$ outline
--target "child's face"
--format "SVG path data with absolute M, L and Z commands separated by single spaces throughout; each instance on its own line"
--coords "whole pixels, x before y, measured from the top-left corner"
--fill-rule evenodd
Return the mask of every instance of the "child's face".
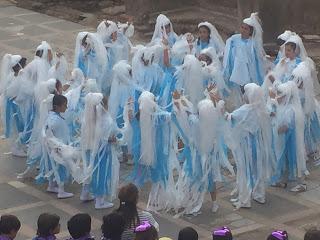
M 250 26 L 244 23 L 242 23 L 240 27 L 240 31 L 241 35 L 242 38 L 246 39 L 250 38 L 251 34 L 251 30 Z
M 67 110 L 67 101 L 61 105 L 60 108 L 60 112 L 63 113 Z
M 60 223 L 53 229 L 51 234 L 54 235 L 58 234 L 59 232 L 60 234 Z
M 201 41 L 208 41 L 209 39 L 209 33 L 208 29 L 204 27 L 200 27 L 199 30 L 199 37 Z
M 169 34 L 171 31 L 171 25 L 169 24 L 168 23 L 165 27 L 166 34 Z
M 58 82 L 57 85 L 56 89 L 58 94 L 61 95 L 62 94 L 63 88 L 61 82 Z
M 277 96 L 276 99 L 279 105 L 281 105 L 283 103 L 285 96 L 286 95 L 282 96 Z M 279 94 L 278 92 L 277 95 Z
M 19 232 L 15 230 L 11 230 L 10 233 L 10 239 L 15 239 L 18 233 Z
M 48 62 L 51 62 L 53 58 L 52 52 L 49 48 L 48 52 L 48 56 L 47 54 L 48 60 Z
M 292 46 L 288 45 L 285 45 L 285 54 L 286 58 L 288 58 L 292 60 L 293 59 L 296 57 L 295 51 Z
M 117 32 L 113 32 L 111 35 L 111 37 L 112 41 L 116 41 L 117 39 Z

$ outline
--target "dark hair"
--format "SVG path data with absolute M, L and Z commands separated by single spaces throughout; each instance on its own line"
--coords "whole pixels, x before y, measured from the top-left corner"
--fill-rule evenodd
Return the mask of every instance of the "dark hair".
M 57 95 L 57 92 L 59 85 L 62 86 L 62 84 L 60 80 L 56 79 L 55 90 Z
M 151 225 L 152 226 L 145 231 L 141 232 L 136 232 L 135 240 L 158 240 L 158 233 L 155 227 Z
M 254 27 L 249 25 L 248 25 L 250 29 L 250 31 L 249 35 L 252 36 L 254 32 Z
M 181 229 L 178 236 L 178 240 L 198 240 L 198 234 L 196 230 L 191 227 L 186 227 L 182 229 Z
M 26 64 L 26 60 L 27 60 L 26 58 L 22 57 L 20 61 L 14 66 L 12 68 L 15 73 L 17 73 L 22 69 L 24 68 Z
M 19 231 L 21 224 L 19 220 L 16 216 L 12 215 L 2 215 L 0 219 L 0 234 L 10 234 L 12 230 L 13 231 Z
M 285 43 L 285 46 L 289 46 L 295 51 L 297 46 L 296 43 L 292 42 L 289 42 Z
M 223 227 L 218 229 L 217 229 L 213 231 L 212 236 L 212 240 L 233 240 L 233 238 L 231 230 L 227 227 Z M 225 231 L 221 233 L 223 233 L 223 235 L 217 234 L 217 230 L 218 231 Z
M 267 239 L 268 240 L 288 240 L 288 238 L 289 240 L 288 235 L 286 231 L 275 231 L 282 235 L 282 239 L 280 239 L 273 235 L 274 232 L 269 235 Z
M 43 52 L 45 51 L 42 50 L 37 50 L 35 55 L 41 58 L 43 56 Z
M 132 183 L 129 183 L 121 188 L 118 194 L 118 197 L 120 201 L 120 205 L 118 209 L 117 210 L 118 213 L 122 214 L 125 220 L 125 226 L 128 228 L 133 227 L 131 226 L 136 227 L 140 222 L 136 205 L 138 200 L 139 192 L 138 188 Z
M 278 46 L 282 46 L 286 41 L 280 38 L 277 38 L 276 42 Z
M 81 45 L 86 46 L 87 44 L 86 39 L 87 41 L 88 34 L 86 34 L 83 38 L 81 42 Z
M 65 103 L 67 102 L 67 98 L 65 96 L 61 95 L 54 95 L 52 105 L 53 105 L 53 109 L 56 109 L 56 107 L 61 106 Z
M 80 213 L 75 215 L 67 222 L 67 227 L 70 234 L 73 239 L 77 239 L 85 236 L 91 233 L 91 218 L 89 214 L 84 213 Z
M 201 26 L 197 29 L 204 28 L 208 31 L 209 35 L 208 43 L 210 41 L 210 37 L 211 31 L 209 27 L 204 25 Z M 200 45 L 200 37 L 198 37 L 197 44 L 198 45 Z
M 37 222 L 37 228 L 38 226 L 37 233 L 38 237 L 47 237 L 51 235 L 52 235 L 52 231 L 59 225 L 60 218 L 59 216 L 55 214 L 44 213 L 40 215 Z
M 107 239 L 114 240 L 121 240 L 122 233 L 124 232 L 126 222 L 124 218 L 121 214 L 115 212 L 113 213 L 112 213 L 103 217 L 103 223 L 101 227 L 102 232 L 103 236 Z
M 319 230 L 315 228 L 312 228 L 310 229 L 306 232 L 304 236 L 304 240 L 319 240 L 320 238 L 320 230 Z

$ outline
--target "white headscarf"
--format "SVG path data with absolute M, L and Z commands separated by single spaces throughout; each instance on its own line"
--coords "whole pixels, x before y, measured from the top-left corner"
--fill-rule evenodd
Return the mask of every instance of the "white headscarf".
M 154 166 L 155 162 L 155 145 L 154 141 L 155 137 L 154 126 L 154 119 L 153 115 L 157 107 L 158 107 L 155 101 L 155 97 L 151 92 L 144 91 L 140 96 L 138 101 L 139 103 L 140 116 L 141 136 L 141 155 L 140 164 L 147 166 Z
M 305 48 L 301 38 L 299 35 L 295 34 L 291 36 L 290 36 L 286 42 L 286 43 L 291 42 L 295 43 L 296 45 L 296 49 L 295 51 L 297 56 L 301 58 L 302 61 L 307 60 L 305 59 L 309 56 L 308 55 Z
M 176 35 L 173 29 L 172 23 L 171 23 L 170 19 L 165 16 L 166 15 L 160 14 L 157 18 L 154 32 L 152 38 L 151 43 L 159 43 L 159 41 L 161 42 L 163 38 L 168 39 L 168 36 L 166 32 L 165 27 L 166 25 L 170 24 L 170 32 L 171 32 L 175 35 Z
M 19 61 L 23 58 L 19 55 L 17 55 L 5 54 L 2 59 L 1 65 L 0 86 L 0 94 L 2 94 L 7 87 L 10 82 L 8 82 L 11 77 L 13 77 L 14 73 L 12 68 L 19 63 Z
M 215 27 L 215 26 L 210 23 L 206 21 L 198 24 L 198 28 L 200 28 L 202 26 L 206 26 L 210 31 L 210 41 L 214 42 L 216 44 L 217 48 L 216 51 L 218 55 L 223 54 L 225 46 L 225 44 L 222 38 Z
M 288 117 L 286 113 L 290 108 L 294 111 L 296 139 L 296 147 L 297 169 L 298 171 L 296 176 L 301 177 L 305 174 L 308 175 L 309 173 L 306 166 L 306 155 L 304 141 L 304 116 L 300 101 L 298 90 L 296 83 L 292 81 L 288 81 L 288 82 L 281 84 L 277 86 L 277 93 L 278 97 L 284 97 L 282 103 L 278 105 L 277 123 L 280 127 L 284 119 Z M 286 146 L 276 145 L 276 152 L 281 154 L 284 149 L 280 148 Z
M 243 24 L 244 23 L 254 28 L 252 37 L 255 44 L 257 48 L 259 56 L 260 55 L 265 56 L 265 52 L 263 46 L 263 32 L 260 18 L 258 17 L 258 13 L 256 12 L 257 13 L 252 13 L 250 17 L 243 20 Z
M 197 58 L 195 56 L 191 55 L 186 55 L 184 59 L 184 64 L 178 67 L 176 72 L 175 75 L 177 78 L 177 86 L 185 90 L 184 94 L 191 102 L 194 106 L 197 106 L 198 102 L 202 99 L 204 98 L 203 92 L 204 90 L 203 83 L 204 77 L 201 64 Z

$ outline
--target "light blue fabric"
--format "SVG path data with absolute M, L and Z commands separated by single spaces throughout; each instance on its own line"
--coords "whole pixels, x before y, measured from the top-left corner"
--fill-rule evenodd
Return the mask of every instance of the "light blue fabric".
M 19 133 L 23 132 L 24 128 L 24 124 L 20 110 L 19 106 L 15 103 L 13 99 L 6 98 L 6 103 L 5 110 L 6 112 L 5 117 L 6 115 L 5 124 L 5 136 L 6 138 L 10 138 L 11 137 L 13 132 L 13 128 L 15 128 L 18 133 Z
M 257 54 L 257 49 L 255 48 L 253 40 L 251 38 L 247 39 L 243 39 L 240 34 L 235 34 L 227 40 L 226 45 L 225 51 L 224 66 L 224 77 L 227 82 L 232 88 L 232 83 L 242 86 L 248 83 L 255 83 L 262 86 L 265 74 L 263 65 L 264 65 L 262 57 Z

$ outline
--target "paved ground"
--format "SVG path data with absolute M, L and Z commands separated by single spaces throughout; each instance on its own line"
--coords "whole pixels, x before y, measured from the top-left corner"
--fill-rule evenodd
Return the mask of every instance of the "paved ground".
M 207 195 L 207 200 L 203 207 L 201 216 L 177 219 L 167 214 L 155 214 L 160 224 L 160 235 L 176 238 L 180 228 L 187 226 L 192 226 L 197 229 L 202 239 L 210 239 L 212 228 L 223 225 L 230 226 L 238 240 L 265 239 L 267 234 L 273 229 L 286 229 L 289 233 L 291 240 L 303 239 L 305 229 L 313 225 L 320 226 L 320 169 L 312 166 L 314 161 L 310 161 L 311 175 L 308 179 L 308 192 L 299 194 L 292 194 L 285 190 L 273 189 L 268 189 L 267 198 L 267 203 L 263 205 L 254 204 L 252 208 L 248 210 L 234 211 L 228 200 L 232 182 L 220 187 L 219 202 L 221 208 L 217 214 L 211 214 L 210 209 L 210 203 Z M 26 159 L 13 157 L 7 154 L 9 148 L 7 140 L 1 140 L 0 149 L 0 214 L 9 213 L 15 214 L 22 220 L 23 226 L 17 239 L 29 239 L 34 236 L 36 227 L 36 219 L 41 212 L 53 212 L 59 214 L 62 218 L 62 231 L 59 236 L 62 240 L 68 235 L 66 229 L 66 220 L 72 215 L 79 212 L 89 212 L 93 217 L 93 231 L 96 236 L 100 236 L 99 231 L 102 216 L 110 211 L 95 211 L 92 203 L 81 204 L 78 193 L 73 199 L 63 200 L 57 200 L 55 195 L 45 193 L 44 186 L 36 186 L 30 178 L 22 182 L 16 180 L 16 173 L 23 171 Z M 7 52 L 21 54 L 31 59 L 35 48 L 41 40 L 47 40 L 55 49 L 59 49 L 65 53 L 70 62 L 73 56 L 74 42 L 77 32 L 84 30 L 83 26 L 27 10 L 4 4 L 0 2 L 0 56 Z M 144 208 L 148 189 L 143 189 L 139 207 Z M 79 186 L 72 184 L 68 190 L 79 193 Z M 122 173 L 123 177 L 128 171 L 127 166 L 122 166 Z

